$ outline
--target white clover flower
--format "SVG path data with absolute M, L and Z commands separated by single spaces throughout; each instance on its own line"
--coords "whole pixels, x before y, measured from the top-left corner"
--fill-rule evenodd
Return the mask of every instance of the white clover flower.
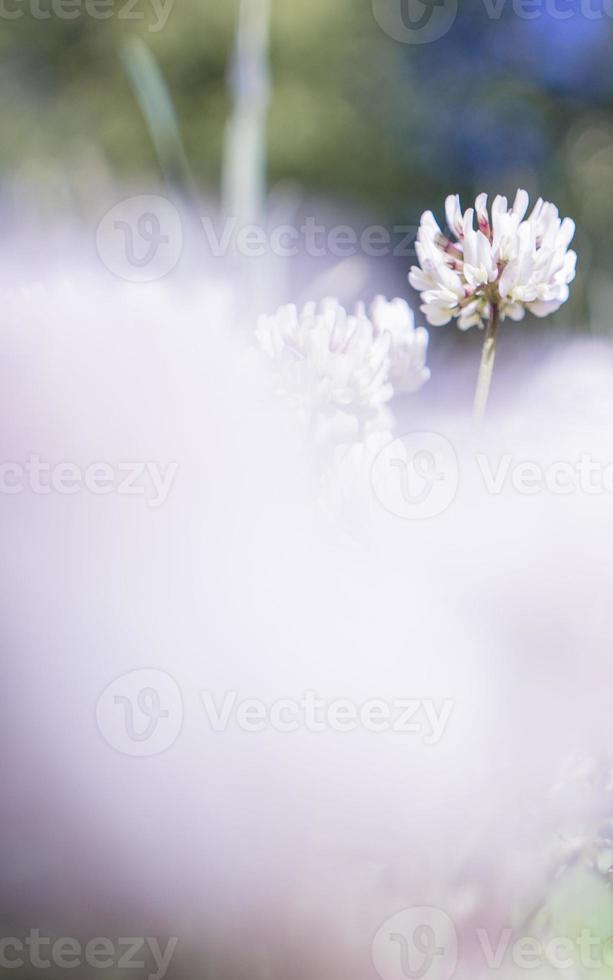
M 360 416 L 375 415 L 394 393 L 388 379 L 391 338 L 389 334 L 378 334 L 362 308 L 357 309 L 355 315 L 349 315 L 336 300 L 328 299 L 319 305 L 309 302 L 300 313 L 294 305 L 282 306 L 274 316 L 260 316 L 255 334 L 263 351 L 274 361 L 280 384 L 279 390 L 296 406 L 310 411 L 328 413 L 341 410 Z
M 370 317 L 378 334 L 389 333 L 391 337 L 390 360 L 390 378 L 396 390 L 409 393 L 418 391 L 431 377 L 430 369 L 426 365 L 429 340 L 428 331 L 423 327 L 416 328 L 413 311 L 405 300 L 398 298 L 388 302 L 383 296 L 377 296 L 370 307 Z
M 494 198 L 490 215 L 487 208 L 487 194 L 479 194 L 474 206 L 462 214 L 459 195 L 450 195 L 446 201 L 446 219 L 453 238 L 445 237 L 430 210 L 422 216 L 416 247 L 419 264 L 410 270 L 410 284 L 421 293 L 422 311 L 431 325 L 443 325 L 457 317 L 460 329 L 485 326 L 495 308 L 499 318 L 523 319 L 526 309 L 541 317 L 555 311 L 568 299 L 570 283 L 575 277 L 576 253 L 568 248 L 575 232 L 575 223 L 569 218 L 560 221 L 558 209 L 552 204 L 539 199 L 530 215 L 526 218 L 529 200 L 527 192 L 519 189 L 512 207 L 508 209 L 506 197 Z
M 394 394 L 392 379 L 408 384 L 408 390 L 416 390 L 430 377 L 425 362 L 428 338 L 427 331 L 416 331 L 409 306 L 399 299 L 391 303 L 378 296 L 369 315 L 360 303 L 353 314 L 348 314 L 336 299 L 326 299 L 319 305 L 309 302 L 300 313 L 293 305 L 281 307 L 275 315 L 259 317 L 256 334 L 261 348 L 275 363 L 279 392 L 312 420 L 317 415 L 332 416 L 340 411 L 357 419 L 362 429 L 370 422 L 370 428 L 385 428 L 390 424 L 384 407 Z

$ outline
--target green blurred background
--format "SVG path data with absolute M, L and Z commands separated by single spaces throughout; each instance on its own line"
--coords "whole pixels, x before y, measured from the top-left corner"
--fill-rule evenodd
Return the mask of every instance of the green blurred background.
M 401 44 L 380 29 L 370 2 L 351 0 L 272 0 L 270 60 L 272 82 L 267 131 L 268 187 L 290 180 L 309 194 L 370 215 L 374 223 L 415 225 L 425 207 L 441 213 L 445 194 L 458 190 L 466 198 L 481 190 L 513 194 L 518 185 L 552 200 L 577 220 L 580 272 L 571 303 L 554 319 L 580 329 L 609 332 L 612 296 L 610 252 L 613 209 L 613 48 L 610 11 L 605 3 L 543 0 L 537 16 L 518 16 L 510 0 L 501 5 L 498 17 L 488 16 L 486 0 L 464 1 L 445 36 L 428 44 Z M 174 104 L 194 184 L 201 193 L 219 193 L 223 163 L 224 132 L 232 106 L 229 67 L 237 23 L 238 3 L 231 0 L 175 0 L 163 29 L 152 30 L 157 20 L 149 0 L 139 0 L 128 14 L 119 1 L 109 20 L 94 20 L 82 11 L 70 21 L 43 15 L 53 0 L 39 0 L 41 16 L 32 15 L 32 0 L 4 0 L 0 22 L 0 166 L 6 183 L 14 180 L 40 191 L 46 207 L 77 210 L 104 185 L 160 180 L 160 164 L 126 67 L 126 45 L 139 36 L 155 58 Z

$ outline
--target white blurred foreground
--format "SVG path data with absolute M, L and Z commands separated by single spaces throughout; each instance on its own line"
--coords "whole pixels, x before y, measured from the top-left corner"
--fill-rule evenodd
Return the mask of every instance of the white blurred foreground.
M 344 443 L 322 466 L 284 402 L 275 400 L 268 370 L 248 330 L 233 323 L 231 291 L 139 284 L 115 286 L 93 279 L 9 292 L 3 299 L 2 462 L 23 465 L 33 456 L 85 472 L 94 462 L 111 468 L 107 490 L 2 493 L 4 629 L 9 705 L 2 718 L 12 761 L 2 803 L 12 921 L 78 935 L 143 925 L 180 938 L 176 962 L 194 976 L 355 977 L 450 976 L 444 955 L 420 974 L 420 948 L 410 933 L 403 970 L 402 943 L 374 937 L 390 916 L 412 906 L 443 909 L 460 936 L 458 977 L 518 975 L 515 960 L 488 966 L 476 930 L 486 930 L 494 947 L 507 925 L 522 934 L 571 937 L 584 925 L 613 926 L 604 817 L 611 813 L 609 772 L 613 536 L 612 349 L 604 344 L 570 342 L 507 362 L 487 428 L 476 432 L 457 406 L 454 364 L 442 366 L 448 398 L 438 403 L 412 395 L 391 402 L 396 442 Z M 150 507 L 145 493 L 118 491 L 119 466 L 139 462 L 177 470 L 162 506 Z

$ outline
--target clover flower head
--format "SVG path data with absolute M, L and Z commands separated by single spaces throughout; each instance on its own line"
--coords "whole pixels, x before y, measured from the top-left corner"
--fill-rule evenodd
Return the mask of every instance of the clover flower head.
M 497 196 L 488 212 L 487 194 L 480 194 L 471 208 L 462 213 L 459 195 L 450 195 L 446 201 L 446 217 L 451 236 L 444 235 L 431 211 L 425 212 L 421 220 L 416 246 L 419 265 L 412 268 L 409 277 L 411 285 L 421 293 L 421 309 L 430 325 L 444 325 L 457 318 L 459 328 L 465 330 L 473 326 L 483 327 L 495 306 L 501 319 L 522 320 L 527 309 L 541 318 L 555 311 L 569 298 L 569 284 L 575 277 L 576 253 L 568 248 L 575 233 L 575 224 L 570 218 L 560 219 L 558 208 L 540 198 L 527 218 L 529 199 L 525 190 L 519 190 L 510 208 L 505 197 Z
M 390 377 L 395 389 L 401 392 L 416 392 L 430 379 L 431 373 L 426 364 L 429 340 L 428 331 L 423 327 L 416 328 L 413 311 L 405 300 L 398 298 L 388 302 L 383 296 L 377 296 L 371 306 L 369 315 L 379 335 L 386 332 L 391 335 L 390 362 Z
M 361 307 L 351 316 L 336 300 L 328 299 L 319 304 L 309 302 L 300 313 L 294 305 L 282 306 L 274 316 L 264 316 L 259 319 L 256 334 L 262 350 L 276 362 L 283 392 L 292 401 L 323 412 L 339 409 L 360 414 L 375 412 L 392 397 L 393 390 L 388 378 L 391 338 L 389 334 L 378 334 Z
M 314 414 L 332 415 L 338 411 L 352 415 L 362 423 L 369 421 L 376 423 L 384 417 L 384 407 L 395 391 L 391 380 L 408 381 L 409 390 L 415 390 L 429 378 L 429 372 L 425 365 L 428 332 L 415 330 L 411 309 L 399 299 L 390 303 L 378 296 L 368 313 L 361 303 L 349 314 L 336 299 L 327 299 L 320 304 L 308 303 L 300 313 L 294 305 L 281 307 L 275 315 L 259 317 L 256 336 L 262 350 L 274 362 L 278 391 L 312 418 Z

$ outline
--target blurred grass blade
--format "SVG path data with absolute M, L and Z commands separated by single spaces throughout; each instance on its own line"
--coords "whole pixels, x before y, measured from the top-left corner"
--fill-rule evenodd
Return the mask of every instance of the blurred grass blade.
M 192 197 L 193 183 L 181 136 L 172 98 L 154 56 L 142 40 L 133 39 L 123 45 L 120 52 L 122 60 L 140 106 L 152 139 L 164 178 L 167 182 L 188 197 Z
M 270 0 L 240 0 L 236 39 L 230 72 L 230 83 L 233 99 L 233 113 L 227 125 L 222 179 L 224 211 L 228 215 L 235 216 L 245 223 L 257 222 L 262 217 L 266 195 L 266 119 L 270 92 L 269 65 Z

